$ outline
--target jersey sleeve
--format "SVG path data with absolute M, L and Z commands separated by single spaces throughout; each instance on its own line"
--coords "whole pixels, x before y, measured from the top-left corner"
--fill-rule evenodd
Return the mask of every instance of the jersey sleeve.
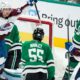
M 22 13 L 20 12 L 22 12 L 20 8 L 16 8 L 18 9 L 13 9 L 12 13 L 11 11 L 11 16 L 16 16 L 20 14 Z
M 21 49 L 21 44 L 19 40 L 19 32 L 17 26 L 14 24 L 13 28 L 10 34 L 8 36 L 7 35 L 5 40 L 7 45 L 8 51 L 9 49 L 12 50 Z
M 13 40 L 13 45 L 12 46 L 13 50 L 16 49 L 21 49 L 21 45 L 22 45 L 20 42 L 19 32 L 17 26 L 15 24 L 12 32 L 12 34 L 14 34 L 12 38 Z
M 29 4 L 26 4 L 21 7 L 16 9 L 13 9 L 12 13 L 11 11 L 11 16 L 16 16 L 22 13 L 23 9 L 27 7 Z
M 26 7 L 30 5 L 28 3 L 19 8 L 12 9 L 12 11 L 9 16 L 9 17 L 16 16 L 20 14 L 21 14 L 25 7 L 26 9 Z M 0 17 L 3 17 L 1 10 L 0 11 Z
M 47 47 L 47 54 L 46 52 L 47 56 L 47 60 L 46 61 L 48 69 L 48 80 L 52 80 L 53 77 L 54 79 L 55 72 L 54 59 L 52 53 L 52 51 L 50 47 Z

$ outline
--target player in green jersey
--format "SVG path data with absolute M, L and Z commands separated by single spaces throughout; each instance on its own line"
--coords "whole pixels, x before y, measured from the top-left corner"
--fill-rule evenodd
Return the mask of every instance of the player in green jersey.
M 22 65 L 24 69 L 23 72 L 23 74 L 27 75 L 26 76 L 25 80 L 54 80 L 55 71 L 54 62 L 53 56 L 50 46 L 47 44 L 42 42 L 42 41 L 44 37 L 44 32 L 42 28 L 36 28 L 33 33 L 33 40 L 29 41 L 25 41 L 22 46 Z
M 80 65 L 79 63 L 80 61 L 80 20 L 77 24 L 77 26 L 76 26 L 72 40 L 72 42 L 67 42 L 66 45 L 66 49 L 69 50 L 70 54 L 70 57 L 68 65 L 65 72 L 64 76 L 62 80 L 76 80 L 80 80 L 80 66 L 78 70 L 75 69 Z M 75 74 L 74 78 L 72 79 L 72 75 Z M 76 70 L 76 71 L 75 72 L 75 70 Z

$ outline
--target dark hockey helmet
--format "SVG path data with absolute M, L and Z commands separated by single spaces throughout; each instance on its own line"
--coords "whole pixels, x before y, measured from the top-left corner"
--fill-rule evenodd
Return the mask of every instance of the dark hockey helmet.
M 44 36 L 44 30 L 41 28 L 36 28 L 33 33 L 33 39 L 35 40 L 42 41 L 42 40 Z

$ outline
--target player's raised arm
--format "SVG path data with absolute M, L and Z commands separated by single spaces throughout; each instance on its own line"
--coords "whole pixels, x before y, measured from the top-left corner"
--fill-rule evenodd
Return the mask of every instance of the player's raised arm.
M 25 3 L 27 4 L 25 4 L 19 8 L 15 9 L 14 8 L 11 14 L 11 16 L 16 16 L 20 14 L 21 14 L 24 9 L 25 8 L 29 6 L 31 6 L 35 3 L 33 2 L 37 3 L 37 0 L 30 0 Z
M 26 0 L 26 4 L 25 4 L 19 8 L 12 8 L 11 5 L 10 5 L 7 3 L 2 2 L 0 6 L 0 17 L 8 18 L 13 16 L 17 16 L 17 15 L 21 14 L 24 9 L 25 8 L 29 6 L 31 6 L 35 3 L 37 3 L 37 0 L 30 0 L 27 2 Z M 6 11 L 9 13 L 5 15 L 7 15 L 8 16 L 4 16 L 4 14 L 3 14 L 5 10 Z M 5 12 L 5 13 L 6 13 L 7 12 Z

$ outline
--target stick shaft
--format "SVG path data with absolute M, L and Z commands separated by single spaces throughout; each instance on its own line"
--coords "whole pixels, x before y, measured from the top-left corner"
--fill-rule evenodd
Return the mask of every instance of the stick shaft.
M 41 20 L 38 9 L 36 3 L 34 3 L 34 4 L 37 14 L 39 21 L 40 25 L 41 24 Z

